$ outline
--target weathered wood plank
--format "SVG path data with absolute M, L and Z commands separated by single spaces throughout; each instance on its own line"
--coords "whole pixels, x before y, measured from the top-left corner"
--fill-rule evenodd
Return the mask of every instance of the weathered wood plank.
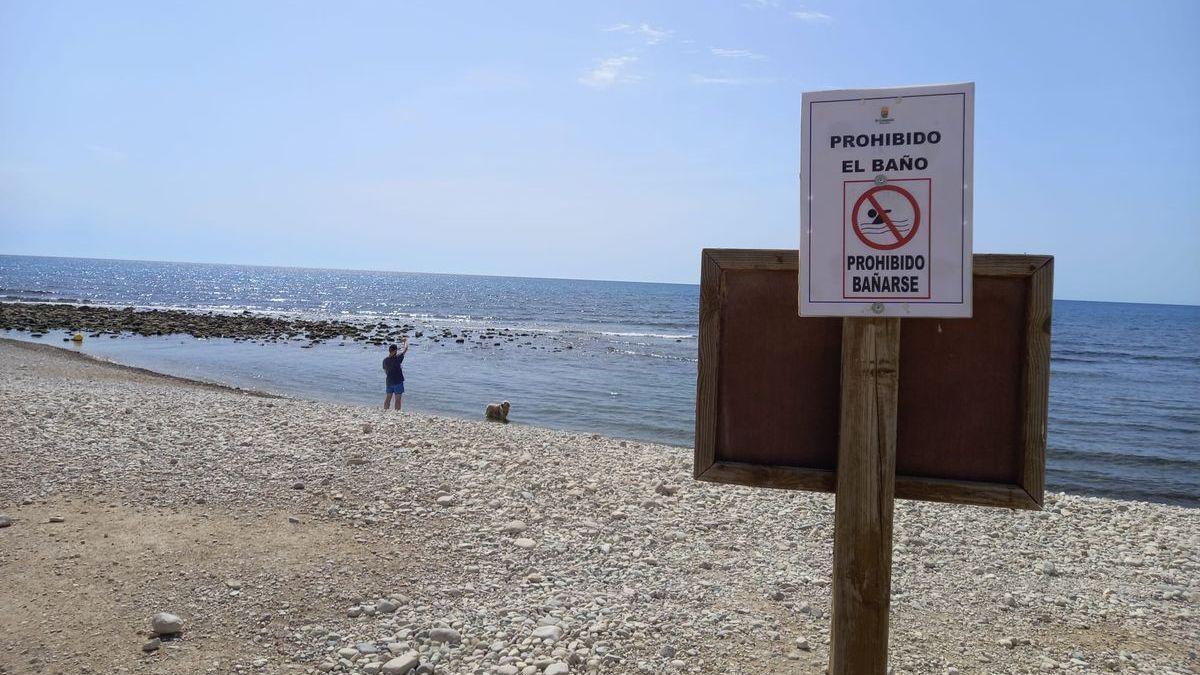
M 895 499 L 932 501 L 936 502 L 1016 509 L 1038 510 L 1042 507 L 1021 487 L 1006 484 L 959 481 L 916 477 L 898 476 L 896 480 Z
M 974 254 L 973 259 L 974 276 L 981 276 L 1028 277 L 1034 274 L 1052 259 L 1050 256 L 1034 255 L 1000 254 Z
M 1048 258 L 1031 276 L 1027 299 L 1025 361 L 1022 376 L 1022 401 L 1023 421 L 1022 440 L 1024 459 L 1023 486 L 1033 500 L 1040 506 L 1043 500 L 1044 488 L 1045 454 L 1047 439 L 1048 401 L 1052 311 L 1053 258 Z
M 1021 487 L 1003 484 L 902 476 L 896 476 L 894 499 L 916 500 L 1013 509 L 1038 510 L 1041 506 Z M 749 486 L 761 488 L 801 490 L 823 492 L 835 492 L 835 472 L 825 470 L 796 467 L 750 464 L 739 462 L 715 461 L 703 472 L 695 477 L 700 481 Z
M 832 471 L 791 467 L 759 465 L 736 462 L 716 461 L 706 470 L 695 477 L 700 480 L 710 482 L 744 485 L 767 488 L 833 492 L 835 487 L 835 475 Z
M 888 636 L 898 394 L 900 318 L 846 318 L 843 324 L 841 406 L 835 505 L 835 528 L 833 570 L 833 605 L 829 675 L 861 675 L 886 673 Z
M 705 249 L 704 253 L 708 255 L 724 270 L 776 270 L 793 271 L 798 270 L 799 256 L 798 251 L 794 249 Z
M 699 328 L 696 417 L 694 468 L 694 477 L 699 478 L 714 463 L 717 441 L 717 403 L 720 339 L 721 283 L 721 267 L 708 250 L 702 251 Z

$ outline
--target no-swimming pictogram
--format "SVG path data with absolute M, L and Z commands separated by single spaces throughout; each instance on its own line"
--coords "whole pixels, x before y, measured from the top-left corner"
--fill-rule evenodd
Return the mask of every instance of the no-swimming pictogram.
M 866 245 L 877 250 L 892 250 L 902 247 L 913 239 L 921 226 L 921 212 L 916 199 L 909 191 L 895 185 L 885 184 L 870 188 L 857 199 L 851 214 L 851 224 L 857 237 Z

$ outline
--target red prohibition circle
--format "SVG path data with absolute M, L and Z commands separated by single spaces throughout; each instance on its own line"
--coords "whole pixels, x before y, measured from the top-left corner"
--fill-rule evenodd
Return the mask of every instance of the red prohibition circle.
M 856 202 L 851 214 L 853 228 L 858 238 L 869 247 L 879 250 L 892 250 L 900 247 L 910 242 L 919 229 L 921 222 L 921 214 L 917 201 L 909 191 L 894 185 L 886 184 L 873 187 L 862 194 Z M 911 205 L 914 216 L 913 225 L 906 237 L 901 234 L 885 211 L 873 195 L 884 191 L 895 192 L 904 197 Z M 886 244 L 873 241 L 866 236 L 859 228 L 859 219 L 858 215 L 861 207 L 868 200 L 876 211 L 885 222 L 892 234 L 896 239 L 895 243 Z

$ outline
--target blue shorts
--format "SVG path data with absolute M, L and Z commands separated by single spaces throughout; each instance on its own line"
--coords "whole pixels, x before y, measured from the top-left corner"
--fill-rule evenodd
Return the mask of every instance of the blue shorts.
M 395 394 L 399 395 L 404 393 L 404 382 L 399 383 L 394 385 L 386 385 L 386 392 L 390 394 Z

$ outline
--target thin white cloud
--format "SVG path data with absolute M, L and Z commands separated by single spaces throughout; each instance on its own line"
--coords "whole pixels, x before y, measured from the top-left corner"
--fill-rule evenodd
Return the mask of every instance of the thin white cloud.
M 619 32 L 640 37 L 648 45 L 656 45 L 670 38 L 674 31 L 665 29 L 656 28 L 645 23 L 642 23 L 636 26 L 625 23 L 621 23 L 602 29 L 604 32 Z
M 726 58 L 756 60 L 765 60 L 767 56 L 743 49 L 735 49 L 717 48 L 715 47 L 710 49 L 711 53 L 715 56 Z
M 607 88 L 622 83 L 633 82 L 641 79 L 641 77 L 627 72 L 627 68 L 638 60 L 636 56 L 619 56 L 599 59 L 594 67 L 578 79 L 580 83 L 595 88 Z
M 802 10 L 790 12 L 793 17 L 802 21 L 811 22 L 815 23 L 832 21 L 833 17 L 825 13 L 819 11 L 802 9 Z
M 742 3 L 743 7 L 750 9 L 758 9 L 777 8 L 779 4 L 778 0 L 747 0 Z
M 735 86 L 739 86 L 761 84 L 769 84 L 775 81 L 774 78 L 753 78 L 721 76 L 709 76 L 693 74 L 691 80 L 693 84 L 702 85 Z

